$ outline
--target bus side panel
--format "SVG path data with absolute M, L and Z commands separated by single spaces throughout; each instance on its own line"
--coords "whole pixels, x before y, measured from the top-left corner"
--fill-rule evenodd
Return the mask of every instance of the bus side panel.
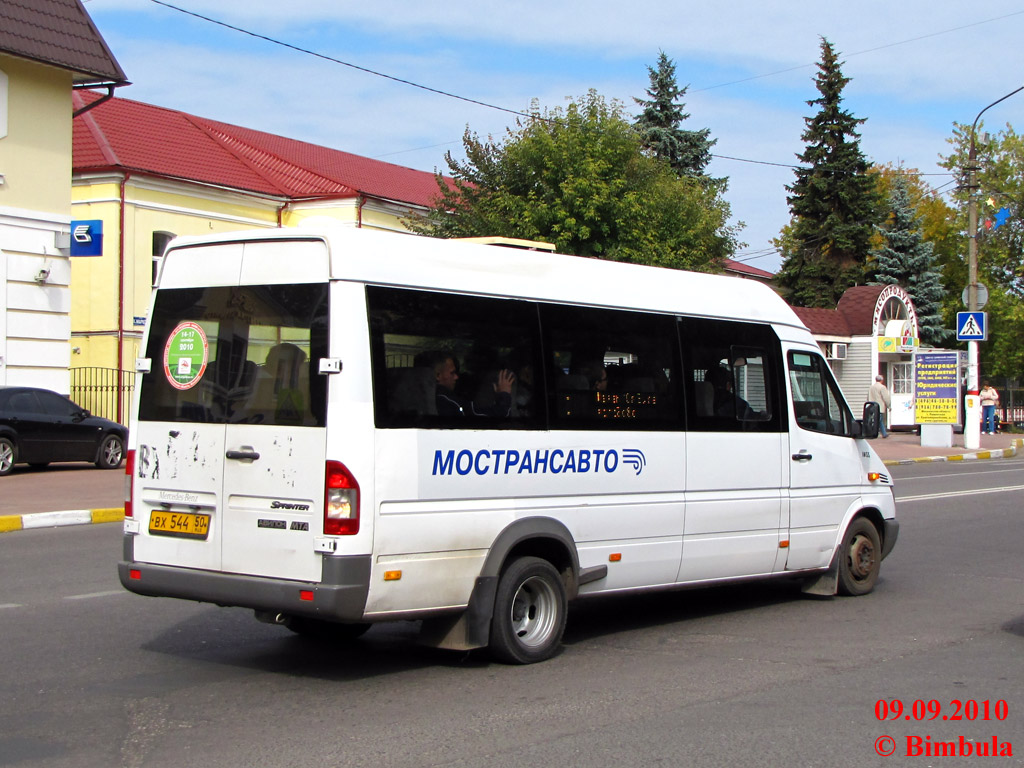
M 376 438 L 378 506 L 374 545 L 375 558 L 367 609 L 368 614 L 449 608 L 466 605 L 485 557 L 499 534 L 515 520 L 532 517 L 552 518 L 567 526 L 576 544 L 580 568 L 608 565 L 608 577 L 585 586 L 581 592 L 597 592 L 674 583 L 679 565 L 684 505 L 680 484 L 684 436 L 665 433 L 629 433 L 515 432 L 379 430 Z M 384 572 L 402 570 L 401 580 L 384 581 Z

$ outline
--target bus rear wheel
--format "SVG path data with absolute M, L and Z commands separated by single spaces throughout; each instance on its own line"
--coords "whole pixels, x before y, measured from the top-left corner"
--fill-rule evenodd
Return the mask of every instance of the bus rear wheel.
M 867 594 L 874 588 L 879 574 L 881 561 L 881 547 L 878 531 L 870 521 L 864 518 L 858 518 L 851 523 L 844 536 L 840 551 L 838 589 L 841 594 L 852 596 Z
M 549 659 L 555 654 L 561 642 L 567 618 L 567 600 L 565 586 L 557 570 L 548 561 L 534 557 L 522 557 L 512 561 L 501 575 L 496 592 L 494 613 L 492 618 L 489 648 L 493 656 L 500 661 L 513 664 L 529 664 Z

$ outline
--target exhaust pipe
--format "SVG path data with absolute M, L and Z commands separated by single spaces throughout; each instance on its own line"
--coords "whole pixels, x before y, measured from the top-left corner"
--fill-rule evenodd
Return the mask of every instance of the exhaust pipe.
M 286 625 L 289 617 L 283 613 L 268 611 L 254 610 L 255 619 L 261 622 L 276 625 Z

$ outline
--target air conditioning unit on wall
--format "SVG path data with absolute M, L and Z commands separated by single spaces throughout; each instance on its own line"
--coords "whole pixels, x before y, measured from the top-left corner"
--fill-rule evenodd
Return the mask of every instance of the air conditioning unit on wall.
M 847 358 L 848 344 L 844 343 L 835 342 L 826 345 L 826 355 L 827 359 L 840 360 L 844 360 Z

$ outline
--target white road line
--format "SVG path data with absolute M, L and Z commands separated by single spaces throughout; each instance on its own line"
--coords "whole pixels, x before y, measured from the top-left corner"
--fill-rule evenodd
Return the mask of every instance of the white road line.
M 1001 473 L 1020 473 L 1024 467 L 1020 467 L 1004 469 L 986 470 L 977 470 L 973 464 L 970 468 L 973 470 L 970 475 L 975 475 Z M 941 474 L 927 475 L 899 478 L 898 479 L 901 484 L 919 480 L 943 478 L 951 477 L 950 473 L 946 472 Z M 965 469 L 969 468 L 964 464 Z
M 126 590 L 121 589 L 119 590 L 112 590 L 78 595 L 64 596 L 63 599 L 68 600 L 79 600 L 96 598 L 124 594 L 129 594 Z
M 0 609 L 19 608 L 23 606 L 19 604 L 0 604 Z
M 955 491 L 943 493 L 918 495 L 902 497 L 897 497 L 898 503 L 948 498 L 952 498 L 962 496 L 971 496 L 981 494 L 1001 493 L 1019 491 L 1024 491 L 1024 485 L 1023 485 L 989 488 L 985 488 Z

